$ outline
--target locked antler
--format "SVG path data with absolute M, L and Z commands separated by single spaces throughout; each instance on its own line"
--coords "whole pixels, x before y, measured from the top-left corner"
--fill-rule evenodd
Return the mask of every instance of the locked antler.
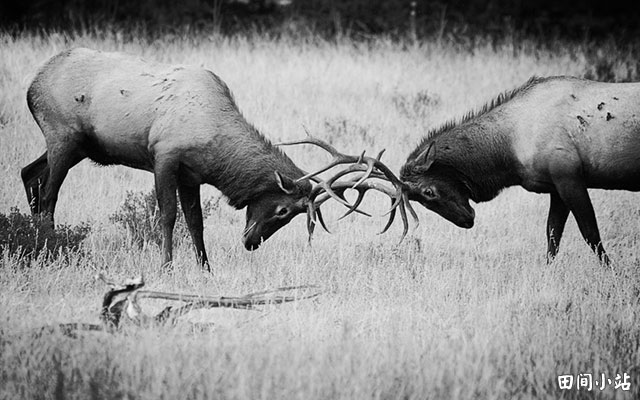
M 324 229 L 328 231 L 325 224 L 319 206 L 331 197 L 350 209 L 341 218 L 345 217 L 353 212 L 357 212 L 368 215 L 358 209 L 367 191 L 371 189 L 384 193 L 391 198 L 391 207 L 384 215 L 389 214 L 389 219 L 385 227 L 380 233 L 386 232 L 393 222 L 395 217 L 396 211 L 399 207 L 403 223 L 403 232 L 401 240 L 405 238 L 408 228 L 407 209 L 418 225 L 419 220 L 409 201 L 405 183 L 400 180 L 381 160 L 384 149 L 375 158 L 366 156 L 364 151 L 358 156 L 343 154 L 330 144 L 312 136 L 305 130 L 309 138 L 303 140 L 280 143 L 278 145 L 287 145 L 310 144 L 318 146 L 328 152 L 332 157 L 331 162 L 318 170 L 302 177 L 297 180 L 313 179 L 317 184 L 312 190 L 309 200 L 307 214 L 307 225 L 309 233 L 309 239 L 311 239 L 317 218 Z M 318 179 L 318 175 L 340 164 L 352 164 L 347 168 L 338 172 L 325 181 Z M 359 192 L 358 198 L 353 205 L 348 203 L 344 196 L 344 192 L 349 189 L 353 189 Z M 367 180 L 371 178 L 376 178 L 389 182 L 394 186 L 395 190 L 389 188 Z M 357 178 L 346 181 L 337 181 L 340 177 L 356 172 L 363 172 Z M 319 200 L 315 200 L 320 194 L 325 194 Z
M 358 191 L 358 197 L 348 211 L 337 219 L 342 219 L 354 212 L 359 211 L 356 207 L 359 207 L 365 195 L 368 190 L 374 190 L 388 195 L 391 199 L 392 206 L 384 215 L 390 215 L 386 224 L 379 234 L 385 233 L 390 227 L 395 219 L 396 212 L 399 208 L 403 226 L 403 232 L 401 238 L 401 242 L 408 232 L 409 222 L 408 224 L 407 209 L 414 220 L 419 223 L 417 215 L 409 202 L 407 193 L 401 193 L 401 201 L 396 201 L 398 192 L 386 186 L 374 181 L 367 181 L 361 182 L 361 177 L 357 177 L 347 181 L 336 182 L 332 187 L 335 193 L 340 194 L 344 193 L 346 190 L 351 189 Z M 318 205 L 323 203 L 330 198 L 327 194 L 316 201 Z

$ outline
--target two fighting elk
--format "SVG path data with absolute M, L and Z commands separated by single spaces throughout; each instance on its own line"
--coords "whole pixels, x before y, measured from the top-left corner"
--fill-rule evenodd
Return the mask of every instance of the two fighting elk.
M 176 216 L 177 190 L 199 260 L 206 265 L 199 186 L 205 182 L 218 188 L 237 209 L 247 208 L 243 238 L 246 249 L 254 249 L 298 214 L 306 212 L 310 236 L 317 220 L 324 226 L 319 206 L 331 197 L 350 208 L 347 214 L 356 211 L 367 189 L 379 190 L 393 199 L 387 230 L 399 209 L 407 232 L 407 211 L 417 219 L 409 201 L 416 201 L 463 228 L 473 227 L 475 214 L 468 201 L 481 202 L 492 200 L 506 187 L 519 185 L 532 192 L 549 193 L 551 200 L 547 226 L 548 258 L 555 257 L 569 213 L 574 214 L 583 237 L 604 263 L 609 263 L 600 235 L 587 188 L 640 190 L 640 83 L 611 84 L 566 77 L 534 78 L 516 90 L 501 95 L 478 112 L 467 115 L 461 122 L 448 124 L 428 134 L 406 160 L 398 179 L 378 158 L 343 155 L 328 144 L 313 138 L 298 142 L 318 145 L 333 155 L 332 163 L 316 173 L 306 174 L 242 117 L 227 86 L 214 73 L 200 68 L 155 64 L 122 54 L 76 49 L 59 53 L 41 68 L 28 90 L 28 105 L 45 138 L 48 151 L 21 171 L 32 212 L 54 214 L 59 189 L 69 169 L 86 157 L 102 165 L 118 164 L 153 172 L 163 228 L 163 265 L 172 260 L 172 233 Z M 316 175 L 340 163 L 350 166 L 323 182 Z M 353 206 L 343 199 L 346 189 L 355 189 L 360 193 Z M 378 184 L 370 178 L 390 181 L 395 189 Z M 359 176 L 340 182 L 342 176 L 358 172 Z
M 21 171 L 32 213 L 48 213 L 52 222 L 59 190 L 70 168 L 86 157 L 101 165 L 117 164 L 153 172 L 163 231 L 163 266 L 172 260 L 172 238 L 177 206 L 176 191 L 180 198 L 186 221 L 200 262 L 208 267 L 203 237 L 203 226 L 199 186 L 204 183 L 211 184 L 220 190 L 236 209 L 247 208 L 243 238 L 246 249 L 253 250 L 298 214 L 307 212 L 309 234 L 313 233 L 316 217 L 324 225 L 319 206 L 331 196 L 347 206 L 343 192 L 349 187 L 336 179 L 350 172 L 385 174 L 379 171 L 380 161 L 372 158 L 341 155 L 333 148 L 334 164 L 352 164 L 348 170 L 326 182 L 304 172 L 243 118 L 226 84 L 214 73 L 201 68 L 151 63 L 127 55 L 79 48 L 62 52 L 48 61 L 39 71 L 28 89 L 27 97 L 28 105 L 45 138 L 47 151 Z M 379 187 L 361 181 L 359 187 Z

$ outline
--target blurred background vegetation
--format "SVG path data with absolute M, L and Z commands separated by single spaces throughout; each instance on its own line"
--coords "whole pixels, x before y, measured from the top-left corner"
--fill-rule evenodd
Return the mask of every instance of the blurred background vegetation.
M 135 1 L 113 0 L 4 0 L 0 4 L 0 27 L 10 31 L 22 31 L 26 29 L 63 30 L 72 31 L 101 28 L 135 28 L 135 32 L 152 36 L 175 32 L 207 32 L 226 35 L 249 32 L 275 36 L 310 33 L 325 38 L 365 39 L 371 36 L 386 35 L 395 39 L 441 38 L 459 40 L 475 36 L 488 37 L 501 37 L 508 36 L 532 37 L 546 41 L 558 39 L 583 40 L 615 38 L 619 42 L 633 41 L 640 31 L 640 1 L 594 0 L 569 1 L 547 0 L 528 1 L 522 0 L 286 0 L 146 0 Z

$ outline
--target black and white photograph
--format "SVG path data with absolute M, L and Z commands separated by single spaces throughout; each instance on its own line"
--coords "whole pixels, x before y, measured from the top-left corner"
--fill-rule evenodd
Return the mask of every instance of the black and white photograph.
M 297 400 L 640 399 L 640 3 L 624 1 L 396 0 L 2 0 L 0 10 L 0 400 L 169 399 Z

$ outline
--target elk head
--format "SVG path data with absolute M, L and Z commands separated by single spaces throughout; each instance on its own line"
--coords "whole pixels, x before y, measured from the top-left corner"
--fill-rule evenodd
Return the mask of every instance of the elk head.
M 471 228 L 474 224 L 475 213 L 469 202 L 471 193 L 464 180 L 454 168 L 436 163 L 436 152 L 434 142 L 433 142 L 414 159 L 408 160 L 401 170 L 401 179 L 405 183 L 410 200 L 417 201 L 425 207 L 435 212 L 456 225 L 463 228 Z
M 279 229 L 290 222 L 297 215 L 306 212 L 308 208 L 309 196 L 312 190 L 312 184 L 307 181 L 296 181 L 275 171 L 274 176 L 276 189 L 248 203 L 246 215 L 246 225 L 243 234 L 244 247 L 248 250 L 255 250 Z

